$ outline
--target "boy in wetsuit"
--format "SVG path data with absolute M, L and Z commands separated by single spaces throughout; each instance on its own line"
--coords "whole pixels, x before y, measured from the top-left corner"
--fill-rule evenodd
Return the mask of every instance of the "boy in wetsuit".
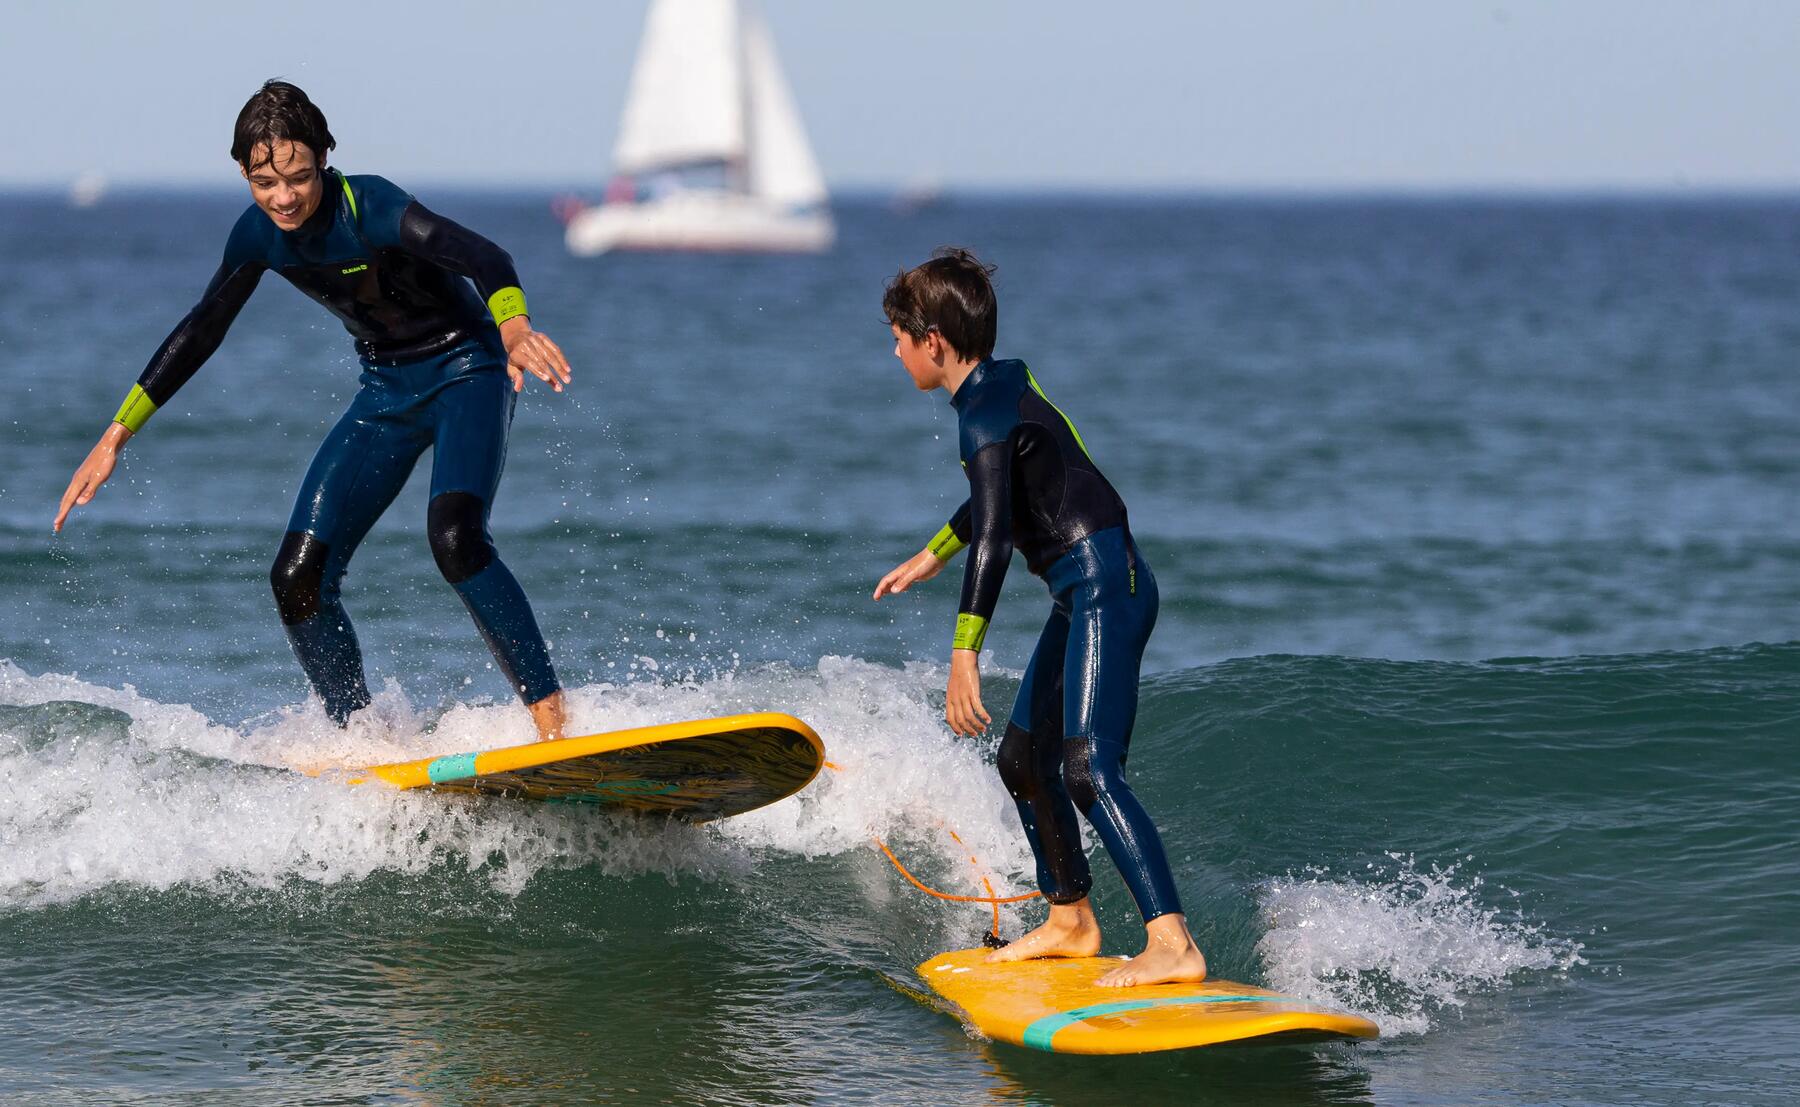
M 1126 782 L 1124 766 L 1136 709 L 1141 658 L 1159 606 L 1156 581 L 1129 533 L 1124 503 L 1093 462 L 1072 422 L 1050 403 L 1022 361 L 992 359 L 998 310 L 987 267 L 964 250 L 949 249 L 888 283 L 883 305 L 902 362 L 920 391 L 945 388 L 958 415 L 961 458 L 971 496 L 921 552 L 881 578 L 874 599 L 932 578 L 959 551 L 969 546 L 947 690 L 946 719 L 954 732 L 975 737 L 991 722 L 979 693 L 978 655 L 1014 548 L 1049 586 L 1053 608 L 1024 676 L 997 758 L 999 771 L 1015 803 L 1036 860 L 1039 889 L 1050 904 L 1048 922 L 990 955 L 992 961 L 1097 955 L 1102 937 L 1088 895 L 1092 882 L 1074 818 L 1078 808 L 1098 834 L 1128 884 L 1147 926 L 1146 950 L 1097 980 L 1106 987 L 1203 980 L 1207 966 L 1187 927 L 1158 833 Z
M 74 505 L 87 504 L 112 473 L 119 449 L 213 354 L 265 271 L 275 271 L 339 318 L 354 339 L 363 369 L 360 389 L 315 456 L 301 488 L 270 578 L 279 613 L 299 662 L 331 718 L 340 726 L 370 701 L 359 644 L 339 598 L 339 583 L 356 548 L 399 492 L 424 449 L 434 448 L 428 530 L 434 560 L 467 609 L 544 740 L 562 736 L 564 699 L 525 594 L 493 548 L 486 525 L 501 473 L 516 395 L 527 372 L 560 390 L 572 378 L 558 345 L 532 327 L 511 258 L 494 243 L 429 210 L 381 176 L 345 176 L 324 163 L 335 144 L 323 115 L 298 87 L 271 80 L 245 104 L 236 121 L 232 151 L 254 199 L 231 232 L 222 263 L 197 304 L 161 345 L 66 491 L 53 527 L 59 531 Z

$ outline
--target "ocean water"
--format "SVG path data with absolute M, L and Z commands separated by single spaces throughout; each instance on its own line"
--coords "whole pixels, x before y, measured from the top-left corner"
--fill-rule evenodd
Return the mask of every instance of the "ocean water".
M 424 545 L 425 467 L 352 563 L 345 596 L 367 651 L 376 709 L 337 732 L 310 701 L 275 618 L 265 579 L 308 457 L 355 389 L 354 357 L 339 325 L 276 278 L 267 278 L 216 357 L 131 445 L 116 479 L 54 539 L 48 526 L 65 483 L 150 353 L 206 282 L 241 200 L 236 194 L 116 194 L 81 212 L 54 196 L 0 196 L 0 991 L 0 1100 L 24 1102 L 1323 1103 L 1782 1103 L 1800 1080 L 1800 634 L 1799 199 L 1235 199 L 961 198 L 909 215 L 867 198 L 840 205 L 841 245 L 825 258 L 566 257 L 545 195 L 420 192 L 431 205 L 501 240 L 517 258 L 537 321 L 572 357 L 576 387 L 521 402 L 493 532 L 545 626 L 581 732 L 759 708 L 792 711 L 816 727 L 838 766 L 794 799 L 712 827 L 664 827 L 576 811 L 351 789 L 288 767 L 414 757 L 526 740 L 530 730 Z M 954 739 L 940 721 L 955 573 L 876 605 L 872 584 L 931 535 L 962 497 L 951 409 L 910 389 L 879 314 L 883 280 L 950 241 L 999 263 L 1001 355 L 1025 357 L 1124 495 L 1164 595 L 1130 761 L 1216 975 L 1281 988 L 1369 1015 L 1384 1031 L 1378 1042 L 1099 1059 L 1042 1055 L 984 1041 L 911 995 L 918 961 L 976 940 L 991 916 L 911 890 L 871 845 L 878 836 L 940 888 L 978 890 L 969 851 L 1006 891 L 1029 888 L 1030 860 L 984 740 Z M 1015 564 L 990 639 L 983 696 L 1002 719 L 1047 606 L 1041 585 Z M 1133 953 L 1142 937 L 1125 889 L 1097 850 L 1097 900 L 1110 952 Z M 1042 909 L 1001 909 L 1015 934 Z

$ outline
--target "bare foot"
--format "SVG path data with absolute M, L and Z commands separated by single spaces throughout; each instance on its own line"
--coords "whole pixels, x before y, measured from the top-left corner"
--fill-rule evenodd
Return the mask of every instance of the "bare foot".
M 1084 898 L 1076 903 L 1065 905 L 1052 904 L 1047 922 L 987 956 L 986 962 L 1006 962 L 1040 958 L 1069 957 L 1091 957 L 1098 953 L 1101 941 L 1101 932 L 1088 900 Z
M 528 706 L 528 710 L 538 731 L 538 740 L 544 742 L 564 738 L 564 694 L 559 690 Z
M 1145 951 L 1098 978 L 1095 983 L 1101 987 L 1129 987 L 1173 982 L 1194 983 L 1204 980 L 1207 974 L 1207 962 L 1188 931 L 1183 914 L 1168 914 L 1154 919 L 1146 926 L 1147 942 Z

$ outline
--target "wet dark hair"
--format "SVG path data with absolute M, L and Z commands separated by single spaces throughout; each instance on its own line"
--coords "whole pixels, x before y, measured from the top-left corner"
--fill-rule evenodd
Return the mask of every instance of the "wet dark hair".
M 997 302 L 990 277 L 997 267 L 983 263 L 965 248 L 944 246 L 934 253 L 933 258 L 911 269 L 902 270 L 887 284 L 882 304 L 887 321 L 920 342 L 930 330 L 936 329 L 962 360 L 983 360 L 992 355 L 997 333 Z
M 248 173 L 273 157 L 274 144 L 284 140 L 303 144 L 311 149 L 317 165 L 324 166 L 327 152 L 336 146 L 323 114 L 297 85 L 271 78 L 245 104 L 237 117 L 230 154 Z M 264 155 L 254 166 L 250 160 L 259 150 Z

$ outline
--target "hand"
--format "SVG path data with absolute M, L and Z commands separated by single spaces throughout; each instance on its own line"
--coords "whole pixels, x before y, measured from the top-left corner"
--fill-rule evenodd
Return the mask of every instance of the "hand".
M 931 579 L 940 572 L 945 562 L 927 548 L 885 575 L 877 585 L 872 597 L 877 601 L 887 594 L 905 592 L 912 584 Z
M 572 380 L 571 368 L 560 347 L 545 334 L 532 329 L 527 316 L 516 316 L 500 326 L 500 332 L 508 354 L 507 372 L 512 381 L 515 392 L 521 391 L 526 372 L 551 385 L 554 391 L 559 392 Z
M 60 509 L 53 523 L 53 532 L 59 533 L 74 506 L 88 504 L 114 471 L 119 451 L 133 433 L 122 424 L 112 423 L 75 473 L 61 500 Z
M 980 736 L 992 722 L 980 699 L 980 679 L 977 650 L 957 649 L 952 652 L 951 667 L 946 696 L 946 720 L 954 733 L 969 737 Z

